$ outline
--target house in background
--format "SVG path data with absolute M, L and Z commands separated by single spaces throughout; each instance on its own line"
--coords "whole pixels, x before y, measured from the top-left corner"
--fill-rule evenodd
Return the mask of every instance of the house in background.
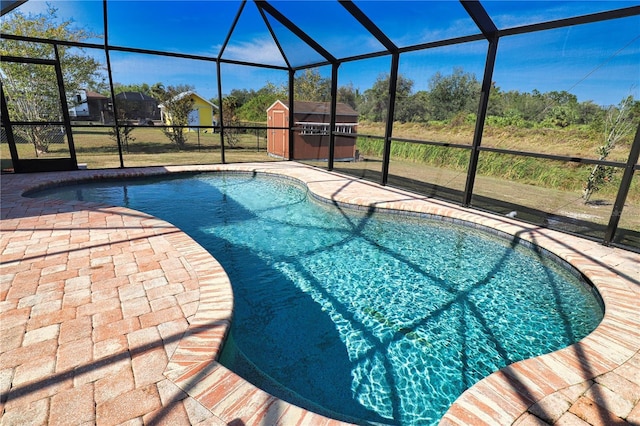
M 177 100 L 186 97 L 190 97 L 193 101 L 193 108 L 188 117 L 188 126 L 199 126 L 213 129 L 216 125 L 214 119 L 214 115 L 218 109 L 218 107 L 193 91 L 189 91 L 178 94 L 173 100 Z M 164 105 L 160 104 L 159 106 L 160 112 L 160 118 L 165 125 L 170 125 L 172 120 L 171 115 Z M 198 128 L 194 127 L 195 128 L 189 128 L 189 131 L 198 131 Z
M 112 115 L 110 102 L 110 98 L 92 91 L 81 89 L 76 93 L 75 98 L 70 100 L 70 104 L 75 105 L 69 109 L 69 114 L 71 119 L 76 120 L 97 121 L 103 124 L 112 120 Z
M 117 104 L 118 113 L 123 114 L 125 119 L 132 120 L 144 121 L 153 120 L 160 120 L 160 111 L 158 107 L 158 102 L 155 98 L 139 92 L 122 92 L 115 95 L 115 97 Z
M 329 158 L 330 121 L 331 111 L 331 104 L 327 102 L 294 101 L 294 121 L 293 125 L 294 151 L 294 160 L 325 160 Z M 338 161 L 351 161 L 355 159 L 355 152 L 357 135 L 358 113 L 349 105 L 342 103 L 336 103 L 336 131 L 347 135 L 335 135 L 334 159 Z M 267 109 L 268 127 L 280 127 L 284 129 L 269 129 L 267 137 L 267 150 L 269 155 L 280 158 L 290 159 L 289 146 L 289 102 L 278 100 Z

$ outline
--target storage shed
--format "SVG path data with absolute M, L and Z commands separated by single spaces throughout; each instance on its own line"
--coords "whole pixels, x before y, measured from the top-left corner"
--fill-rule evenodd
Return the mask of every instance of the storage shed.
M 188 92 L 183 92 L 174 97 L 173 100 L 177 100 L 188 97 L 193 101 L 192 109 L 188 116 L 188 126 L 200 126 L 200 128 L 205 127 L 212 129 L 216 124 L 214 120 L 214 115 L 217 111 L 218 107 L 193 91 L 186 91 Z M 164 125 L 171 125 L 172 121 L 171 113 L 167 109 L 164 104 L 158 105 L 160 109 L 160 117 Z M 187 131 L 198 131 L 198 127 L 189 127 Z
M 331 103 L 325 102 L 295 101 L 293 130 L 294 144 L 294 160 L 326 160 L 329 156 Z M 358 113 L 348 105 L 343 103 L 337 103 L 336 110 L 336 131 L 347 135 L 335 135 L 334 157 L 335 161 L 350 161 L 355 159 L 355 150 L 357 135 Z M 269 155 L 280 158 L 290 159 L 289 146 L 289 131 L 284 128 L 289 128 L 289 102 L 278 100 L 267 109 L 268 127 L 280 127 L 284 129 L 269 129 L 267 139 L 267 149 Z

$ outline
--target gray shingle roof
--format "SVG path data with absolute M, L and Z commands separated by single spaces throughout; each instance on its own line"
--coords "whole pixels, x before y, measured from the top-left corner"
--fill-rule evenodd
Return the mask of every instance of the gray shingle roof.
M 294 112 L 299 113 L 312 114 L 329 115 L 331 110 L 331 104 L 327 102 L 298 101 L 294 101 Z M 336 106 L 336 114 L 346 116 L 358 116 L 358 112 L 348 105 L 347 104 L 338 102 Z M 289 101 L 285 100 L 286 101 L 281 101 L 285 106 L 289 107 Z

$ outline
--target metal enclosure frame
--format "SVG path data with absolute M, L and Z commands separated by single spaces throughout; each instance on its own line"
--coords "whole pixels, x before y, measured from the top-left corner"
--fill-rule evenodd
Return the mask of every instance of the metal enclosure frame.
M 2 125 L 6 130 L 7 139 L 15 172 L 22 173 L 56 171 L 66 171 L 77 170 L 78 168 L 69 112 L 66 97 L 59 55 L 57 46 L 53 44 L 55 60 L 36 58 L 12 57 L 3 56 L 2 61 L 7 62 L 42 65 L 54 67 L 62 117 L 62 121 L 11 121 L 3 87 L 1 91 L 2 101 Z M 13 129 L 13 125 L 33 125 L 62 126 L 65 131 L 66 139 L 69 150 L 69 158 L 35 159 L 20 159 L 17 149 Z

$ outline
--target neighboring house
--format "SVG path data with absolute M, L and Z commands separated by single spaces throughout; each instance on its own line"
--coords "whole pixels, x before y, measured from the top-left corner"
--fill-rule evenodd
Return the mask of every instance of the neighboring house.
M 69 109 L 69 114 L 71 119 L 79 120 L 96 121 L 103 123 L 110 121 L 111 117 L 110 98 L 107 97 L 92 91 L 81 89 L 69 103 L 75 105 Z
M 326 160 L 329 156 L 330 120 L 331 103 L 325 102 L 294 101 L 294 133 L 294 160 Z M 335 135 L 334 159 L 340 161 L 350 161 L 355 159 L 355 150 L 357 135 L 358 113 L 348 105 L 343 103 L 337 103 L 336 110 L 336 131 L 347 135 Z M 269 155 L 280 158 L 290 159 L 289 146 L 289 131 L 285 129 L 269 129 L 267 139 L 267 150 Z M 289 128 L 289 102 L 278 100 L 267 109 L 268 127 Z
M 125 119 L 143 121 L 160 119 L 160 112 L 158 108 L 158 102 L 155 98 L 139 92 L 122 92 L 115 95 L 117 104 L 118 114 L 124 114 Z
M 179 94 L 173 99 L 177 100 L 188 96 L 193 100 L 193 108 L 188 118 L 188 125 L 193 126 L 199 126 L 208 128 L 212 128 L 217 125 L 214 121 L 214 115 L 219 108 L 193 91 L 188 91 Z M 165 125 L 171 125 L 171 115 L 169 111 L 167 111 L 164 105 L 160 104 L 159 106 L 160 112 L 160 118 Z M 199 129 L 195 127 L 193 128 L 189 128 L 189 131 L 196 131 Z

